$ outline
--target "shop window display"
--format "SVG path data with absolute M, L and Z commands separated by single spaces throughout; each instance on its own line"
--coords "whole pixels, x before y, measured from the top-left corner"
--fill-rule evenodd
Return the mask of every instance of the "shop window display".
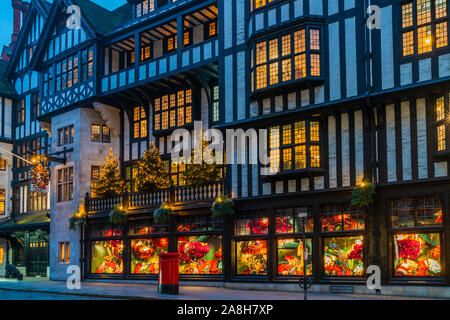
M 322 207 L 322 216 L 321 221 L 322 227 L 322 231 L 340 231 L 361 230 L 365 229 L 364 216 L 363 212 L 356 208 L 351 207 L 346 205 L 330 205 Z
M 302 240 L 298 239 L 279 239 L 277 244 L 278 250 L 278 275 L 283 276 L 293 276 L 304 275 L 304 261 L 303 257 L 304 245 Z M 307 264 L 306 262 L 307 275 L 312 275 L 312 239 L 306 239 L 307 253 L 306 257 Z
M 240 219 L 236 221 L 236 235 L 242 236 L 243 235 L 259 235 L 268 234 L 268 229 L 269 219 L 267 218 L 249 218 L 247 219 Z
M 159 254 L 168 252 L 168 238 L 155 238 L 151 239 L 139 239 L 131 240 L 131 273 L 136 274 L 157 274 L 159 271 Z
M 324 238 L 324 272 L 326 276 L 364 276 L 363 251 L 363 236 L 357 236 L 353 237 L 340 237 Z
M 267 264 L 268 260 L 267 251 L 267 240 L 251 240 L 249 241 L 238 241 L 236 244 L 237 268 L 237 275 L 267 275 Z
M 91 249 L 91 272 L 98 274 L 123 274 L 123 262 L 124 242 L 120 240 L 111 240 L 109 241 L 93 241 Z
M 178 237 L 178 250 L 180 262 L 179 271 L 180 269 L 180 274 L 217 274 L 222 274 L 222 270 L 223 266 L 222 261 L 222 237 L 218 235 L 202 235 L 200 236 L 194 236 Z
M 412 234 L 398 234 L 394 236 L 394 259 L 395 275 L 398 276 L 425 277 L 441 276 L 441 258 L 440 233 L 414 233 Z
M 305 232 L 313 232 L 314 227 L 313 222 L 313 217 L 308 216 L 306 219 L 300 216 L 304 210 L 303 208 L 288 208 L 286 209 L 280 209 L 276 210 L 275 225 L 276 223 L 276 233 L 280 234 L 289 233 L 300 233 L 304 232 L 303 227 L 305 224 Z

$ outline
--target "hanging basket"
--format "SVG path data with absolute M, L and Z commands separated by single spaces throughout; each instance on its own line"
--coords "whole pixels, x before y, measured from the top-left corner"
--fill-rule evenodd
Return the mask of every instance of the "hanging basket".
M 364 182 L 359 185 L 360 186 L 355 187 L 352 194 L 352 198 L 351 205 L 356 207 L 363 208 L 368 208 L 372 206 L 374 202 L 375 190 L 375 184 L 371 182 Z
M 123 224 L 127 222 L 127 213 L 120 204 L 114 207 L 114 208 L 109 214 L 109 219 L 110 223 L 115 224 Z
M 230 199 L 225 195 L 221 195 L 217 197 L 213 203 L 211 210 L 213 219 L 214 218 L 221 218 L 225 216 L 229 216 L 234 215 L 235 211 L 234 210 L 234 204 L 232 200 Z
M 169 223 L 169 220 L 170 216 L 173 212 L 172 208 L 170 206 L 167 202 L 162 202 L 161 207 L 154 212 L 154 220 L 155 224 L 160 225 L 165 225 Z
M 77 212 L 74 212 L 72 216 L 69 220 L 69 229 L 75 231 L 79 228 L 82 228 L 86 226 L 86 215 L 81 214 L 78 210 Z

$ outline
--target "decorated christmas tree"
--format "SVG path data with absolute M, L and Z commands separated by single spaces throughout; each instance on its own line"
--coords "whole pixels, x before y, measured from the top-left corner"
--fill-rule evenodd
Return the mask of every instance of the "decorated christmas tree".
M 155 190 L 166 188 L 170 186 L 170 179 L 169 174 L 164 165 L 164 163 L 161 158 L 159 150 L 155 146 L 151 141 L 150 148 L 145 151 L 142 159 L 138 163 L 139 169 L 135 180 L 137 188 L 140 192 L 146 192 L 144 193 L 152 192 L 157 191 Z
M 183 175 L 186 185 L 193 187 L 198 187 L 207 185 L 211 183 L 215 182 L 221 178 L 221 169 L 216 163 L 208 164 L 213 161 L 206 161 L 205 157 L 210 160 L 214 158 L 214 154 L 212 153 L 205 152 L 208 145 L 208 141 L 202 140 L 202 153 L 203 157 L 201 163 L 202 164 L 198 164 L 199 161 L 197 161 L 196 156 L 194 151 L 192 151 L 192 160 L 193 164 L 186 165 L 186 169 Z
M 109 154 L 105 159 L 105 164 L 102 166 L 99 180 L 93 185 L 92 190 L 95 194 L 101 197 L 111 197 L 119 195 L 125 191 L 125 184 L 120 174 L 120 167 L 118 159 L 115 157 L 111 147 Z

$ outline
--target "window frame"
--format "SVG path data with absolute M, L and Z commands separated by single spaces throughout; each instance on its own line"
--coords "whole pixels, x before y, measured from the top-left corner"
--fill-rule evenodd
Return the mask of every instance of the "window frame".
M 323 56 L 323 27 L 319 25 L 306 25 L 288 32 L 280 33 L 276 37 L 271 36 L 252 43 L 250 68 L 251 78 L 251 91 L 254 93 L 263 91 L 280 86 L 310 79 L 322 79 L 324 75 Z M 312 55 L 319 56 L 319 74 L 312 74 Z M 318 44 L 318 48 L 313 48 L 311 38 L 311 31 L 318 30 L 319 34 Z M 258 85 L 258 68 L 265 68 L 265 85 Z M 257 47 L 264 43 L 265 50 L 263 62 L 259 62 L 258 53 L 260 52 Z M 276 82 L 272 82 L 271 71 L 271 66 L 276 64 L 278 70 Z M 271 42 L 276 40 L 277 49 L 275 57 L 271 57 L 271 47 Z M 284 62 L 288 62 L 289 71 L 285 71 Z M 283 55 L 283 49 L 289 48 L 289 52 Z M 297 77 L 296 73 L 301 69 L 302 75 Z M 288 43 L 289 47 L 283 47 L 284 42 Z M 286 42 L 282 39 L 287 37 L 289 37 Z M 302 62 L 301 66 L 297 66 L 298 62 Z M 284 79 L 286 73 L 289 78 Z M 298 42 L 295 41 L 298 37 Z
M 267 143 L 270 157 L 272 156 L 272 150 L 278 150 L 278 169 L 277 173 L 302 172 L 312 170 L 321 169 L 325 162 L 323 151 L 323 134 L 322 130 L 323 126 L 320 118 L 307 118 L 305 119 L 300 119 L 294 122 L 280 123 L 268 127 Z M 302 168 L 296 168 L 296 148 L 304 146 L 305 154 L 305 166 Z M 296 128 L 296 124 L 304 122 L 305 138 L 304 142 L 296 143 L 296 138 L 295 134 Z M 311 123 L 318 123 L 319 141 L 311 141 Z M 284 155 L 283 151 L 291 148 L 291 164 L 289 169 L 284 169 Z M 320 157 L 318 166 L 312 166 L 312 147 L 319 147 L 319 155 Z M 272 147 L 271 142 L 271 130 L 277 128 L 278 128 L 278 142 L 277 147 Z M 290 125 L 290 139 L 291 143 L 285 144 L 283 142 L 283 134 L 284 132 L 283 127 L 285 127 Z
M 58 145 L 59 147 L 67 145 L 74 143 L 74 125 L 69 125 L 58 129 Z
M 70 242 L 59 242 L 58 245 L 58 263 L 61 264 L 70 264 Z
M 73 200 L 74 174 L 74 167 L 68 167 L 62 168 L 57 170 L 57 202 L 60 203 L 71 201 Z
M 193 89 L 187 88 L 171 92 L 153 99 L 153 131 L 158 133 L 161 132 L 166 132 L 180 128 L 191 126 L 194 122 L 194 102 Z M 180 110 L 183 109 L 183 121 L 180 122 L 181 115 Z M 182 93 L 183 101 L 179 101 Z M 175 124 L 176 125 L 172 126 L 172 119 Z M 165 121 L 167 118 L 167 127 L 165 126 L 166 122 Z
M 419 25 L 418 23 L 417 0 L 411 0 L 400 3 L 399 17 L 400 37 L 399 35 L 400 49 L 400 58 L 402 59 L 419 57 L 420 56 L 429 55 L 438 50 L 445 50 L 449 45 L 450 32 L 448 23 L 449 13 L 449 4 L 446 5 L 446 14 L 444 17 L 436 18 L 436 0 L 430 0 L 430 22 L 425 22 Z M 419 53 L 419 29 L 429 27 L 431 28 L 431 50 Z M 442 23 L 447 23 L 446 45 L 437 48 L 436 39 L 436 26 Z M 403 7 L 412 4 L 412 10 L 411 25 L 403 26 Z M 405 55 L 404 40 L 404 35 L 411 32 L 412 32 L 413 48 L 412 53 Z
M 450 152 L 449 138 L 450 110 L 450 91 L 445 91 L 443 95 L 436 96 L 432 101 L 432 113 L 433 119 L 432 123 L 433 129 L 433 135 L 434 146 L 433 144 L 434 153 L 438 154 L 444 154 Z M 438 101 L 443 98 L 443 103 L 442 118 L 439 117 L 438 110 Z M 442 150 L 440 150 L 439 139 L 439 131 L 443 129 L 443 139 L 444 141 Z

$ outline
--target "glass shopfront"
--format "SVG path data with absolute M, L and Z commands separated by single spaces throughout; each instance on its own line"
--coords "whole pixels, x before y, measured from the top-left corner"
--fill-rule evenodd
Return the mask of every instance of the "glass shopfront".
M 321 237 L 323 245 L 323 275 L 329 277 L 359 277 L 364 276 L 364 240 L 365 216 L 362 211 L 347 204 L 334 204 L 321 207 Z
M 442 263 L 442 251 L 443 237 L 442 202 L 440 195 L 428 195 L 424 196 L 406 197 L 391 200 L 391 228 L 393 276 L 396 278 L 407 278 L 430 277 L 434 278 L 443 276 Z

